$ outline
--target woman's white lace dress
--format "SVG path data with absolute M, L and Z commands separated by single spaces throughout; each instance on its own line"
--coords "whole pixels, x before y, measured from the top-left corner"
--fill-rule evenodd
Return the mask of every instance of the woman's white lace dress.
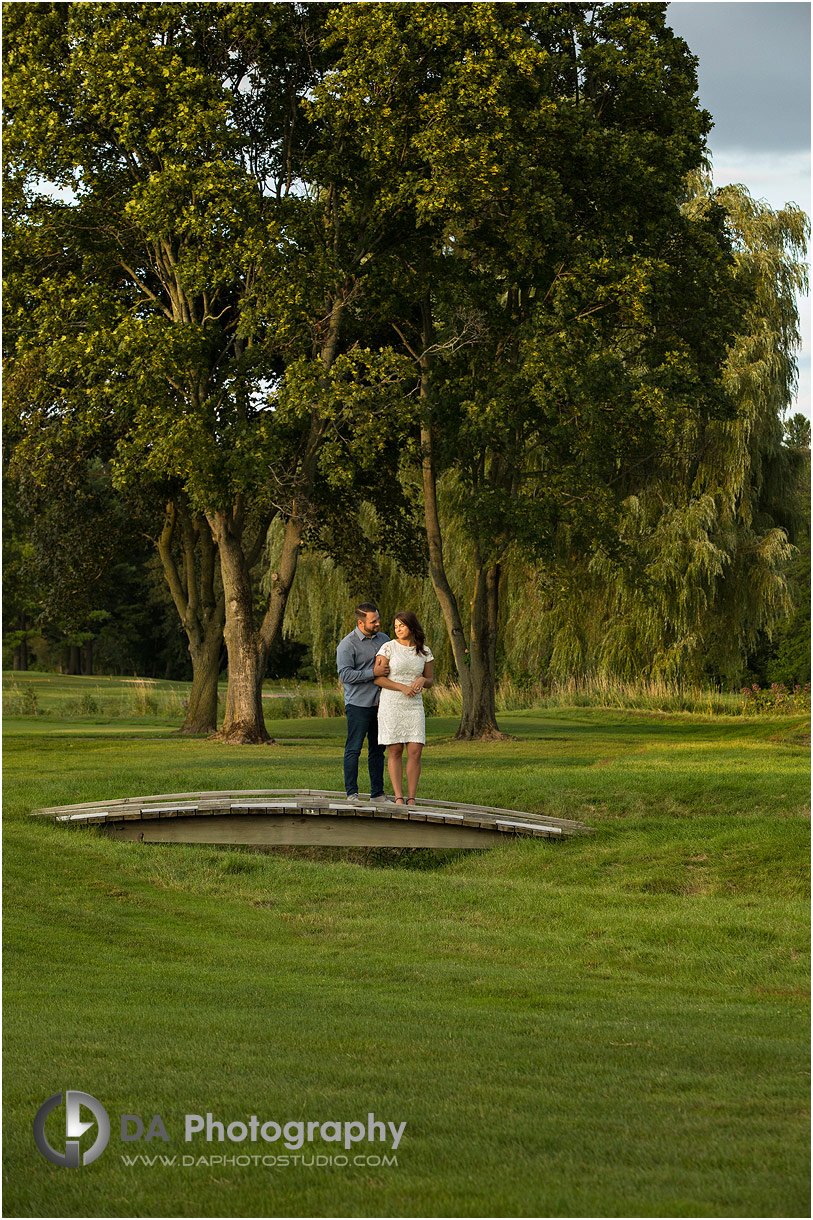
M 378 716 L 378 743 L 385 745 L 412 742 L 425 743 L 425 718 L 422 695 L 407 696 L 404 692 L 381 688 Z M 410 685 L 423 674 L 426 663 L 434 659 L 430 649 L 424 644 L 424 655 L 419 655 L 413 645 L 405 646 L 391 639 L 380 648 L 378 654 L 387 657 L 390 663 L 389 677 L 392 681 Z

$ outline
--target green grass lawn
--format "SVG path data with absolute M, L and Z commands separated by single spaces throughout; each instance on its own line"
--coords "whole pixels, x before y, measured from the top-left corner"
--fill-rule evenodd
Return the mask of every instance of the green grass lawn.
M 31 1216 L 532 1216 L 803 1216 L 808 1214 L 808 836 L 807 725 L 799 720 L 672 717 L 586 709 L 507 713 L 500 722 L 515 740 L 473 747 L 452 741 L 455 721 L 431 718 L 421 791 L 426 796 L 502 805 L 582 819 L 597 832 L 582 840 L 509 842 L 490 852 L 353 856 L 352 852 L 265 853 L 122 843 L 27 818 L 31 808 L 113 796 L 224 788 L 341 787 L 342 720 L 274 721 L 272 746 L 230 747 L 172 736 L 178 723 L 154 717 L 5 719 L 5 1215 Z M 277 1145 L 183 1142 L 184 1114 L 209 1112 L 222 1121 L 351 1121 L 368 1117 L 407 1124 L 392 1166 L 307 1164 L 345 1149 L 319 1140 L 299 1150 L 300 1164 L 125 1165 L 120 1155 L 282 1155 Z M 75 1170 L 53 1166 L 35 1149 L 30 1126 L 41 1102 L 65 1088 L 86 1091 L 101 1100 L 113 1122 L 110 1146 L 94 1164 Z M 119 1116 L 162 1116 L 171 1142 L 120 1143 Z M 65 1143 L 63 1109 L 48 1128 L 55 1148 Z M 350 1155 L 383 1151 L 363 1142 Z

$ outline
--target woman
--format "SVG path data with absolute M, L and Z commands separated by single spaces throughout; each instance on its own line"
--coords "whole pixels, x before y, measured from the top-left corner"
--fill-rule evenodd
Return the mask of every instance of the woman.
M 404 743 L 407 747 L 407 805 L 414 806 L 421 769 L 421 756 L 425 741 L 425 718 L 421 691 L 433 685 L 433 655 L 426 645 L 424 632 L 415 614 L 409 611 L 397 613 L 394 622 L 395 639 L 389 641 L 380 648 L 374 663 L 374 681 L 381 689 L 378 717 L 378 742 L 388 746 L 388 769 L 396 804 L 404 804 L 402 785 L 402 760 Z M 382 672 L 385 657 L 389 664 L 389 674 L 385 676 Z

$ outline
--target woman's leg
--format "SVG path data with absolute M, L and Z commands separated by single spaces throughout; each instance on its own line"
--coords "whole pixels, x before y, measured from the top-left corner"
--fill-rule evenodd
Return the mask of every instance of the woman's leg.
M 416 795 L 421 771 L 421 756 L 424 744 L 410 741 L 407 745 L 407 764 L 406 768 L 407 778 L 407 799 L 414 799 Z
M 402 766 L 403 744 L 392 744 L 388 746 L 388 757 L 387 762 L 389 775 L 395 798 L 403 798 L 402 783 Z

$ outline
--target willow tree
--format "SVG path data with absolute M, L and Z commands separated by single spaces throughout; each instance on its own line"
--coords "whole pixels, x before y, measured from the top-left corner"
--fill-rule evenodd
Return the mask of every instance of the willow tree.
M 558 567 L 511 573 L 517 649 L 554 677 L 597 674 L 624 678 L 650 676 L 680 682 L 710 676 L 736 684 L 762 632 L 769 637 L 791 610 L 788 582 L 795 542 L 804 536 L 807 453 L 802 446 L 785 443 L 783 417 L 790 408 L 796 388 L 799 335 L 798 296 L 807 289 L 805 255 L 809 224 L 802 210 L 791 204 L 777 211 L 752 199 L 742 185 L 713 190 L 707 176 L 693 175 L 683 211 L 692 217 L 722 210 L 732 249 L 740 304 L 737 326 L 726 356 L 722 379 L 736 410 L 729 419 L 686 420 L 689 426 L 676 435 L 672 451 L 650 466 L 621 506 L 618 548 L 590 547 L 564 555 Z

